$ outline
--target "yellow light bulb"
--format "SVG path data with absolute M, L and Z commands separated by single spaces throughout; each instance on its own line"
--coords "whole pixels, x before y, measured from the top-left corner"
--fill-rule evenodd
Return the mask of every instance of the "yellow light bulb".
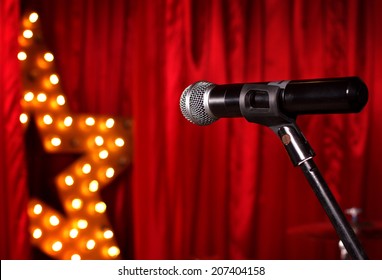
M 27 102 L 31 102 L 33 100 L 34 96 L 33 92 L 27 92 L 24 96 L 24 100 Z
M 93 126 L 95 123 L 95 119 L 93 117 L 89 117 L 85 120 L 85 124 L 88 126 Z
M 44 114 L 43 121 L 46 125 L 49 125 L 53 123 L 53 121 L 52 117 L 48 114 L 46 114 L 45 116 Z
M 56 252 L 60 251 L 61 250 L 63 245 L 62 244 L 60 241 L 57 241 L 53 243 L 52 246 L 52 250 Z
M 83 219 L 79 219 L 81 220 L 78 220 L 77 224 L 78 228 L 83 229 L 87 228 L 88 224 L 87 220 Z
M 118 138 L 116 139 L 115 140 L 115 145 L 119 147 L 122 147 L 124 144 L 125 143 L 123 139 L 122 138 Z
M 107 239 L 111 239 L 114 235 L 113 231 L 109 230 L 105 230 L 103 234 L 104 238 Z
M 28 122 L 28 118 L 29 119 L 27 114 L 23 113 L 21 114 L 20 115 L 19 119 L 22 124 L 24 124 Z
M 54 57 L 52 53 L 48 52 L 44 54 L 44 60 L 47 62 L 52 62 L 54 59 Z
M 96 203 L 95 206 L 95 211 L 98 213 L 103 213 L 105 212 L 107 207 L 105 203 L 101 201 L 101 202 Z
M 81 256 L 78 254 L 74 254 L 71 256 L 71 260 L 81 260 Z
M 96 136 L 95 138 L 95 142 L 97 146 L 102 146 L 104 143 L 104 139 L 100 136 Z
M 86 248 L 89 250 L 93 250 L 95 247 L 96 243 L 93 239 L 89 239 L 91 240 L 88 240 L 86 244 Z
M 41 238 L 42 234 L 42 232 L 40 228 L 35 228 L 32 234 L 32 235 L 34 239 L 38 239 Z
M 49 79 L 51 83 L 51 84 L 55 85 L 59 83 L 59 79 L 57 75 L 55 74 L 51 74 L 53 75 L 50 75 Z
M 109 168 L 106 170 L 106 174 L 105 174 L 107 178 L 112 178 L 114 176 L 114 172 L 115 172 L 113 168 L 109 167 L 111 168 Z
M 92 192 L 96 192 L 98 190 L 99 186 L 99 184 L 97 180 L 92 180 L 89 184 L 89 191 Z
M 27 56 L 28 55 L 24 52 L 22 51 L 20 52 L 19 52 L 17 56 L 20 61 L 22 61 L 26 60 Z
M 38 215 L 42 213 L 43 209 L 42 205 L 40 204 L 35 204 L 33 209 L 33 213 L 36 215 Z
M 39 93 L 37 96 L 37 101 L 40 102 L 45 102 L 47 99 L 47 97 L 45 93 Z
M 61 145 L 61 139 L 57 137 L 53 137 L 51 140 L 51 144 L 55 147 L 57 147 Z
M 109 120 L 108 118 L 105 124 L 106 127 L 108 128 L 112 128 L 113 127 L 115 122 L 113 118 L 109 118 Z
M 66 127 L 70 127 L 72 125 L 73 121 L 72 117 L 68 116 L 64 119 L 64 124 Z
M 49 222 L 52 226 L 56 226 L 59 225 L 60 221 L 58 217 L 54 215 L 52 215 L 51 217 L 50 215 Z
M 57 95 L 56 101 L 58 105 L 63 106 L 66 102 L 65 97 L 63 95 L 59 95 L 58 97 Z
M 68 186 L 72 186 L 74 184 L 74 180 L 72 176 L 68 175 L 69 176 L 66 176 L 64 180 L 66 185 Z
M 91 171 L 91 165 L 89 163 L 85 163 L 87 164 L 84 164 L 82 168 L 82 172 L 85 174 L 89 174 Z
M 23 36 L 24 38 L 29 39 L 33 37 L 33 32 L 30 30 L 28 29 L 23 32 Z
M 111 257 L 115 257 L 119 255 L 120 254 L 120 250 L 119 248 L 115 246 L 111 246 L 108 250 L 108 255 Z
M 99 154 L 99 158 L 104 159 L 106 159 L 108 156 L 108 151 L 106 150 L 102 150 Z
M 73 209 L 77 210 L 81 209 L 82 205 L 82 200 L 78 198 L 76 198 L 72 200 L 71 204 Z
M 73 229 L 70 230 L 69 233 L 70 238 L 75 239 L 73 238 L 77 238 L 79 233 L 78 229 L 73 228 Z
M 39 17 L 37 13 L 36 12 L 32 12 L 29 16 L 29 20 L 31 23 L 35 23 L 38 19 Z

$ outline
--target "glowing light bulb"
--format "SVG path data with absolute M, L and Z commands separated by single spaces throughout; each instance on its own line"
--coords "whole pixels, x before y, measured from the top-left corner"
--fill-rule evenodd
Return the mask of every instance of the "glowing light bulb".
M 77 238 L 79 233 L 78 229 L 73 228 L 73 229 L 70 230 L 69 233 L 70 238 L 75 239 L 73 238 Z
M 89 163 L 85 163 L 87 164 L 84 164 L 82 168 L 82 172 L 85 174 L 89 174 L 91 171 L 91 165 Z
M 72 125 L 73 121 L 72 117 L 68 116 L 64 119 L 64 124 L 66 127 L 70 127 Z
M 53 123 L 53 120 L 51 116 L 47 114 L 45 116 L 44 114 L 43 121 L 46 125 L 49 125 Z
M 107 178 L 112 178 L 114 176 L 114 172 L 115 172 L 113 168 L 109 167 L 111 168 L 109 168 L 106 170 L 106 174 L 105 174 Z
M 81 220 L 78 220 L 77 224 L 78 228 L 83 229 L 87 228 L 88 224 L 87 220 L 83 219 L 79 219 Z
M 109 118 L 109 120 L 108 118 L 105 124 L 107 128 L 112 128 L 113 127 L 115 122 L 113 118 Z
M 122 138 L 119 138 L 115 139 L 115 145 L 119 147 L 122 147 L 124 144 L 124 140 Z
M 29 39 L 33 37 L 33 32 L 30 30 L 28 29 L 23 32 L 23 36 L 24 38 Z
M 103 213 L 105 212 L 107 207 L 105 203 L 101 201 L 101 202 L 96 203 L 95 206 L 95 211 L 98 213 Z
M 96 192 L 98 190 L 99 186 L 99 184 L 97 180 L 92 180 L 89 184 L 89 191 L 92 192 Z
M 77 210 L 81 209 L 82 205 L 82 200 L 78 198 L 76 198 L 72 200 L 71 204 L 73 209 Z
M 62 242 L 58 241 L 57 241 L 53 243 L 52 246 L 52 250 L 56 252 L 60 251 L 62 248 Z
M 57 137 L 53 137 L 51 140 L 51 144 L 55 147 L 57 147 L 61 145 L 61 139 Z
M 59 225 L 60 221 L 58 217 L 54 215 L 52 215 L 51 217 L 50 215 L 49 222 L 52 226 L 56 226 Z
M 74 184 L 74 180 L 72 176 L 68 175 L 69 176 L 66 176 L 64 180 L 66 185 L 68 186 L 72 186 Z
M 53 75 L 50 75 L 49 79 L 51 83 L 51 84 L 55 85 L 59 83 L 59 79 L 57 75 L 55 74 L 51 74 Z
M 104 143 L 104 139 L 100 136 L 96 136 L 95 138 L 95 142 L 97 146 L 102 146 Z
M 54 59 L 54 57 L 52 53 L 48 52 L 44 54 L 44 60 L 47 62 L 52 62 Z
M 36 230 L 35 228 L 32 234 L 33 238 L 37 239 L 41 238 L 42 234 L 42 230 L 40 228 L 36 228 Z
M 29 16 L 29 20 L 31 23 L 35 23 L 38 19 L 39 17 L 37 13 L 36 12 L 32 12 Z
M 35 204 L 33 209 L 33 213 L 36 215 L 38 215 L 42 213 L 43 209 L 42 205 L 40 204 Z
M 105 230 L 103 234 L 104 238 L 107 239 L 111 239 L 114 235 L 113 231 L 109 230 Z
M 108 156 L 108 151 L 106 150 L 102 150 L 99 154 L 99 158 L 104 159 L 106 159 Z
M 85 120 L 85 124 L 88 126 L 93 126 L 95 123 L 95 119 L 93 117 L 89 117 Z
M 93 250 L 95 247 L 96 243 L 93 239 L 89 239 L 91 240 L 88 240 L 86 244 L 86 248 L 89 250 Z
M 28 55 L 24 52 L 22 51 L 20 52 L 19 52 L 17 56 L 20 61 L 22 61 L 26 60 L 27 56 Z
M 45 102 L 47 99 L 47 97 L 45 93 L 39 93 L 37 96 L 37 101 L 40 102 Z
M 120 250 L 119 248 L 115 246 L 111 246 L 108 250 L 108 255 L 111 257 L 115 257 L 119 255 L 120 254 Z
M 28 122 L 28 118 L 29 119 L 27 114 L 23 113 L 21 113 L 19 118 L 20 122 L 24 124 Z
M 78 254 L 74 254 L 71 256 L 71 260 L 81 260 L 81 256 Z
M 58 97 L 57 95 L 56 101 L 58 105 L 63 106 L 66 102 L 65 97 L 63 95 L 59 95 Z
M 27 92 L 24 96 L 24 100 L 27 102 L 29 102 L 33 100 L 34 96 L 33 92 Z

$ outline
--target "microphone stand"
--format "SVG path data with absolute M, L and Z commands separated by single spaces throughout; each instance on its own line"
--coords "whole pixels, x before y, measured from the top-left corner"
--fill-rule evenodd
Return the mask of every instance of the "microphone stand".
M 324 209 L 339 237 L 351 258 L 359 260 L 368 259 L 368 258 L 354 232 L 333 195 L 318 168 L 313 160 L 314 153 L 312 151 L 308 143 L 295 124 L 278 127 L 278 134 L 291 159 L 293 164 L 301 168 L 307 180 L 311 186 L 316 196 Z
M 295 118 L 283 114 L 279 109 L 278 98 L 280 87 L 276 85 L 274 86 L 267 84 L 262 89 L 260 84 L 255 91 L 248 91 L 248 93 L 240 97 L 241 112 L 248 121 L 268 126 L 278 135 L 288 153 L 293 164 L 300 167 L 331 222 L 338 236 L 352 259 L 363 260 L 368 258 L 357 237 L 320 172 L 313 159 L 315 153 L 296 124 Z M 265 91 L 267 94 L 267 107 L 262 102 L 260 106 L 256 106 L 256 96 L 257 92 L 263 97 Z

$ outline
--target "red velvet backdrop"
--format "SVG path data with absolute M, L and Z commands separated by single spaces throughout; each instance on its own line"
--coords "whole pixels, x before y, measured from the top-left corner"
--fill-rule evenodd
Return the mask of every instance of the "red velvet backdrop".
M 122 115 L 134 119 L 134 156 L 130 179 L 121 180 L 110 196 L 114 202 L 109 213 L 114 224 L 124 257 L 140 259 L 333 259 L 339 256 L 336 242 L 289 235 L 287 230 L 296 226 L 327 221 L 327 217 L 300 171 L 293 167 L 277 137 L 267 128 L 248 123 L 244 119 L 222 120 L 208 127 L 197 127 L 187 122 L 181 115 L 178 104 L 181 93 L 187 85 L 202 79 L 217 83 L 247 82 L 358 75 L 367 83 L 370 93 L 369 104 L 360 114 L 307 116 L 300 117 L 297 122 L 317 154 L 315 160 L 343 209 L 356 206 L 363 209 L 362 217 L 366 220 L 382 220 L 382 189 L 379 181 L 382 129 L 381 118 L 382 22 L 380 1 L 329 1 L 278 0 L 204 1 L 183 0 L 141 1 L 45 1 L 25 1 L 24 6 L 36 9 L 43 24 L 46 40 L 56 57 L 62 85 L 73 111 Z M 18 103 L 6 104 L 3 99 L 19 97 L 17 92 L 1 83 L 1 113 L 16 123 Z M 19 253 L 14 255 L 2 245 L 1 251 L 3 258 L 27 258 L 27 254 L 19 251 L 27 231 L 23 223 L 12 242 Z M 4 178 L 0 190 L 25 198 L 25 188 L 15 189 L 16 178 Z M 380 240 L 367 240 L 364 244 L 371 258 L 382 258 L 382 245 Z M 1 161 L 1 175 L 18 170 L 18 165 L 11 163 L 14 156 L 7 151 Z M 2 218 L 20 215 L 21 199 L 16 210 L 2 203 Z M 14 232 L 6 227 L 11 221 L 2 219 L 1 241 Z M 2 143 L 11 137 L 2 120 L 0 138 Z M 3 41 L 14 37 L 14 29 L 5 34 L 0 32 L 2 46 L 11 47 Z M 2 47 L 0 59 L 15 63 Z M 17 6 L 16 1 L 4 0 L 0 7 L 4 10 L 10 2 Z M 10 20 L 17 21 L 17 15 L 9 14 Z M 21 140 L 20 132 L 11 139 Z
M 20 91 L 20 74 L 17 56 L 18 51 L 19 11 L 20 6 L 18 1 L 10 0 L 0 1 L 0 259 L 26 259 L 30 257 L 30 252 L 29 237 L 27 233 L 28 218 L 26 210 L 28 195 L 26 180 L 25 154 L 24 145 L 23 131 L 19 121 L 19 117 L 21 112 L 19 104 L 21 96 Z

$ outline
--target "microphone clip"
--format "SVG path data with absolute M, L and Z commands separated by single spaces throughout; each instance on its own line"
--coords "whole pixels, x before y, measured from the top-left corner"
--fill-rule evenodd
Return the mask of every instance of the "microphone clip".
M 297 125 L 295 116 L 287 116 L 279 110 L 280 107 L 278 103 L 280 94 L 283 89 L 282 85 L 250 84 L 246 84 L 241 91 L 246 93 L 240 96 L 240 109 L 242 114 L 246 119 L 247 121 L 267 126 L 280 138 L 294 166 L 297 166 L 314 157 L 315 153 Z

